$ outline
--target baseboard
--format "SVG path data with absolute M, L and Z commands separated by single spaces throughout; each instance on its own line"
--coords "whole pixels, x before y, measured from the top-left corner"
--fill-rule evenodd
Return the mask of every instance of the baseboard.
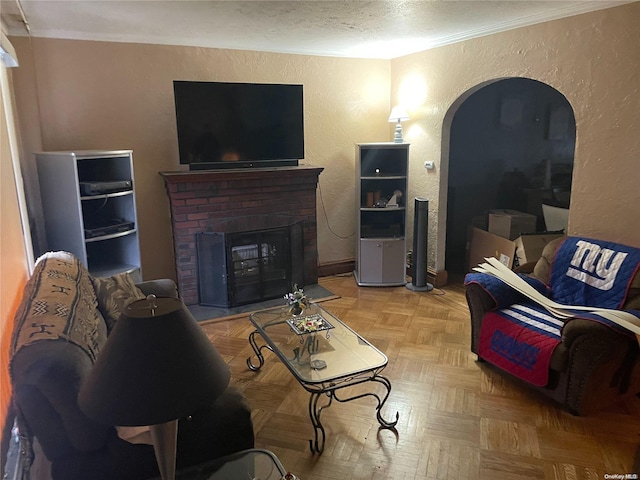
M 427 277 L 429 282 L 436 287 L 442 287 L 448 284 L 448 274 L 446 270 L 437 271 L 430 268 L 428 268 L 427 273 Z
M 355 268 L 355 259 L 351 260 L 345 260 L 327 263 L 318 265 L 318 273 L 319 277 L 323 277 L 353 272 Z M 446 285 L 448 281 L 448 275 L 446 270 L 437 271 L 429 267 L 427 268 L 427 281 L 435 287 L 442 287 Z M 411 276 L 410 268 L 407 267 L 407 275 Z
M 355 259 L 351 260 L 345 260 L 334 262 L 325 263 L 318 266 L 318 276 L 321 277 L 336 275 L 353 272 L 355 268 Z

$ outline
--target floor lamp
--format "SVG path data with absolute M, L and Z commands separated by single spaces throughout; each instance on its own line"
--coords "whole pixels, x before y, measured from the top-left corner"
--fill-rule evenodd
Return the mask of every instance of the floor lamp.
M 140 300 L 128 305 L 111 333 L 90 374 L 81 387 L 78 399 L 81 410 L 89 417 L 104 424 L 116 426 L 150 426 L 156 456 L 162 479 L 171 480 L 175 479 L 175 466 L 178 420 L 209 406 L 226 388 L 230 379 L 229 368 L 180 299 L 172 298 L 156 298 L 152 295 L 145 300 Z

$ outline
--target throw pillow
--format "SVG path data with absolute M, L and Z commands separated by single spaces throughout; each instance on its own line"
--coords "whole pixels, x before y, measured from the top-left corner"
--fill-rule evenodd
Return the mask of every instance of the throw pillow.
M 138 288 L 129 273 L 124 272 L 110 277 L 92 277 L 92 279 L 98 302 L 98 307 L 104 318 L 107 326 L 108 334 L 112 330 L 126 306 L 134 301 L 146 298 L 142 291 Z

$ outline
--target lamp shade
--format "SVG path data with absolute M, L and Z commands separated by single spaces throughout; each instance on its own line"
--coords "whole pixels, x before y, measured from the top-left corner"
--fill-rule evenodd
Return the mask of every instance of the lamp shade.
M 398 105 L 398 106 L 393 107 L 388 119 L 389 122 L 399 122 L 409 120 L 409 116 L 406 110 L 403 106 Z
M 138 426 L 159 424 L 187 416 L 201 408 L 209 406 L 226 388 L 230 379 L 229 367 L 216 350 L 181 300 L 174 298 L 155 298 L 151 300 L 140 300 L 128 305 L 110 335 L 90 374 L 81 387 L 78 399 L 81 410 L 89 417 L 101 423 L 117 426 Z

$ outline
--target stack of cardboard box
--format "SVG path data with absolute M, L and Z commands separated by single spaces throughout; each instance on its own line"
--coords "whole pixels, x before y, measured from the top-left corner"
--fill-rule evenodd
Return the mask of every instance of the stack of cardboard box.
M 484 262 L 485 257 L 495 257 L 502 263 L 510 268 L 515 268 L 530 262 L 535 262 L 541 255 L 544 246 L 552 240 L 565 234 L 561 232 L 550 232 L 536 233 L 537 216 L 514 210 L 490 210 L 487 215 L 477 219 L 470 225 L 467 246 L 467 261 L 468 271 L 471 271 L 473 267 Z M 481 228 L 487 225 L 487 229 Z

